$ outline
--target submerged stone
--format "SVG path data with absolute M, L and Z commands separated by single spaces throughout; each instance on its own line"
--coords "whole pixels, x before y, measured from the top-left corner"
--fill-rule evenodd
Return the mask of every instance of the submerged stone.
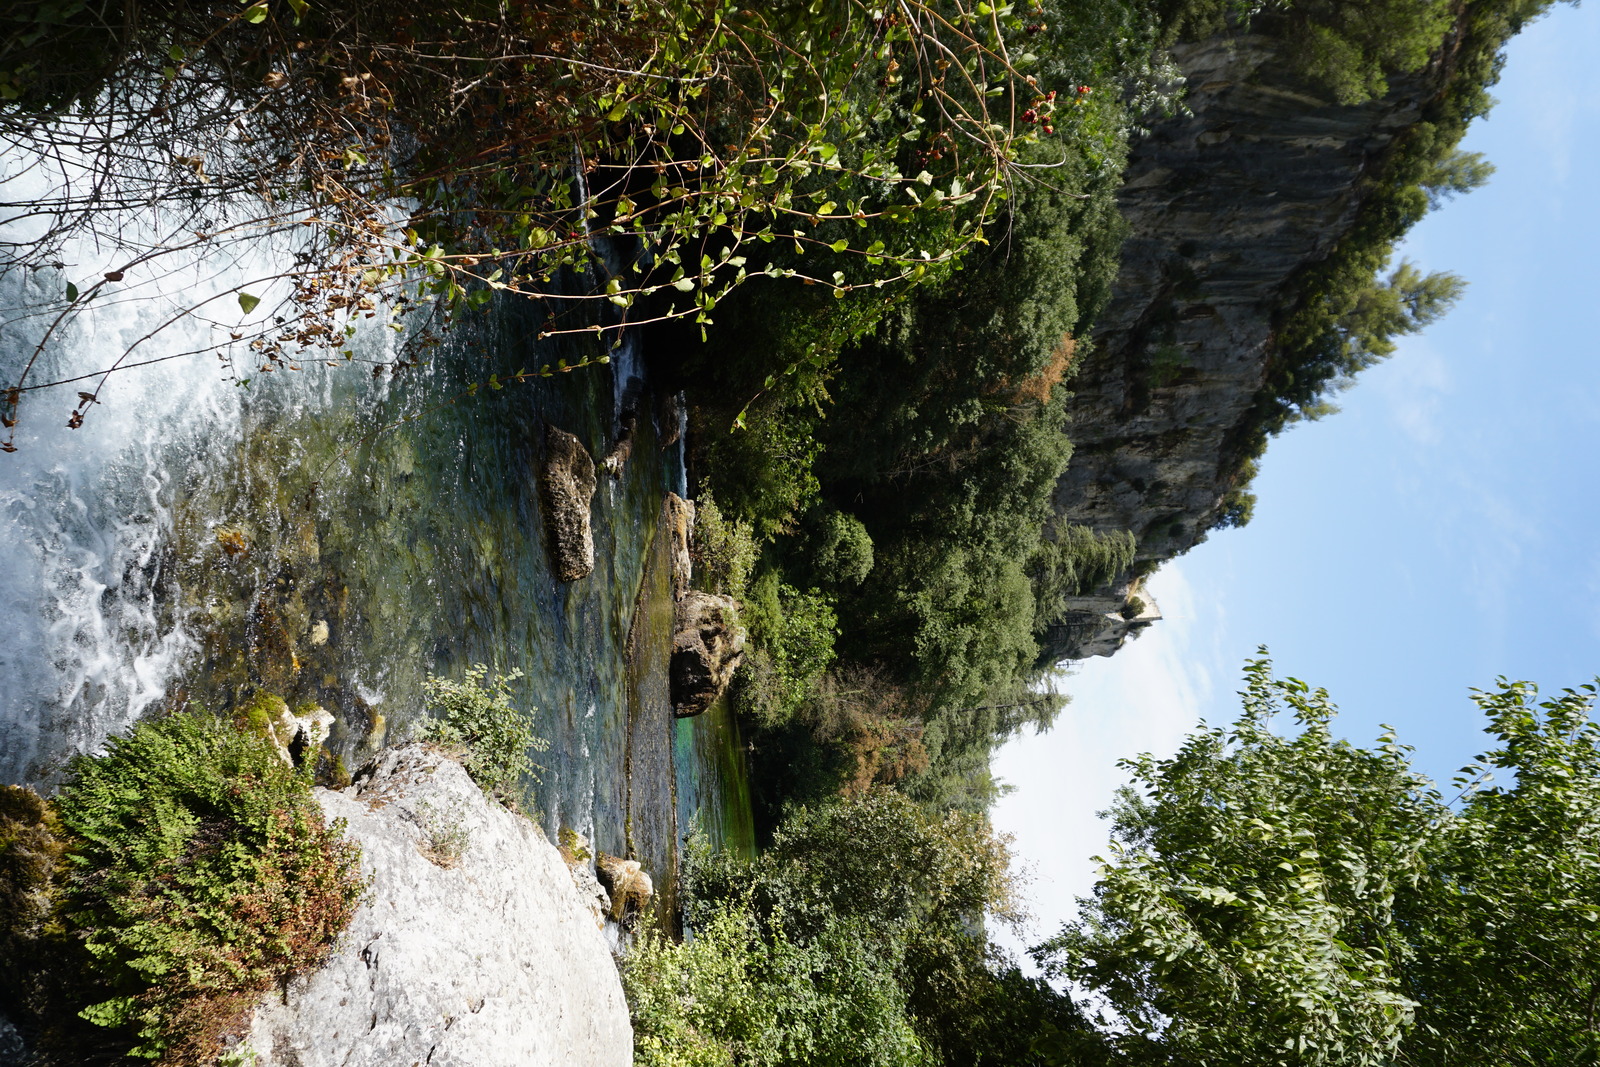
M 573 435 L 550 425 L 546 434 L 546 454 L 541 476 L 541 484 L 552 569 L 559 580 L 569 582 L 580 580 L 593 572 L 595 558 L 591 522 L 591 501 L 597 487 L 595 464 L 581 441 Z

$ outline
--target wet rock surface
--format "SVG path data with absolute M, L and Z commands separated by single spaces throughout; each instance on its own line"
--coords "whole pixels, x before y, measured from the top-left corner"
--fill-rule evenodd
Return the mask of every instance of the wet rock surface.
M 323 967 L 262 1000 L 246 1037 L 263 1067 L 384 1067 L 425 1062 L 432 1067 L 525 1067 L 529 1065 L 623 1067 L 632 1061 L 632 1040 L 626 1004 L 608 947 L 558 852 L 532 823 L 485 798 L 459 765 L 428 745 L 410 744 L 383 753 L 343 791 L 318 790 L 318 799 L 330 819 L 346 819 L 348 836 L 360 845 L 372 888 L 335 953 Z M 454 856 L 450 864 L 439 863 L 441 847 Z
M 673 712 L 681 718 L 704 712 L 726 689 L 743 657 L 746 633 L 737 621 L 738 605 L 731 597 L 691 590 L 677 605 L 670 673 Z
M 618 922 L 633 922 L 644 910 L 655 896 L 653 881 L 639 862 L 601 853 L 597 859 L 595 869 L 599 883 L 606 891 L 610 918 Z
M 571 582 L 587 577 L 594 570 L 595 554 L 591 520 L 591 502 L 597 487 L 595 464 L 580 439 L 551 425 L 546 432 L 546 451 L 540 479 L 552 568 L 559 581 Z
M 672 595 L 675 601 L 681 601 L 688 595 L 692 582 L 692 557 L 690 547 L 692 541 L 696 514 L 694 503 L 679 496 L 675 493 L 667 493 L 664 512 L 667 525 L 667 534 L 670 542 Z

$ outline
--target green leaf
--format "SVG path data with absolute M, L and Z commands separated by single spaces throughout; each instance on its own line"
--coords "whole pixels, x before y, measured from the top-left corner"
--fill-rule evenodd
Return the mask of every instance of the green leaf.
M 265 21 L 269 12 L 268 4 L 263 0 L 259 0 L 247 8 L 243 14 L 244 19 L 251 24 L 259 24 Z
M 79 291 L 76 285 L 69 282 L 66 287 L 66 296 L 69 302 L 76 302 L 79 296 Z
M 244 314 L 248 315 L 254 311 L 260 302 L 260 298 L 256 296 L 240 291 L 237 296 L 238 302 Z
M 79 1016 L 95 1025 L 108 1028 L 122 1026 L 134 1018 L 135 997 L 130 996 L 114 998 L 90 1005 L 79 1012 Z

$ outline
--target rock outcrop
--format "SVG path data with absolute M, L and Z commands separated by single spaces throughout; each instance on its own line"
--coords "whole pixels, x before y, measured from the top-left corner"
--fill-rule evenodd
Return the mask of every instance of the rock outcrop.
M 631 410 L 620 415 L 620 430 L 611 452 L 607 454 L 602 465 L 606 473 L 615 480 L 620 480 L 632 455 L 637 416 Z
M 260 706 L 267 716 L 267 740 L 272 744 L 280 759 L 289 766 L 298 766 L 308 757 L 314 759 L 329 735 L 336 717 L 319 705 L 310 705 L 292 711 L 285 701 L 275 696 L 267 695 L 258 699 Z
M 737 623 L 738 605 L 731 597 L 692 590 L 677 604 L 673 648 L 669 668 L 671 698 L 675 714 L 680 717 L 696 715 L 706 710 L 726 689 L 743 656 L 747 632 Z
M 665 514 L 670 542 L 671 564 L 671 583 L 673 599 L 680 602 L 688 595 L 692 581 L 692 561 L 691 546 L 696 515 L 694 503 L 670 492 L 666 495 Z
M 581 580 L 593 571 L 595 559 L 591 520 L 591 501 L 597 487 L 595 466 L 589 453 L 577 437 L 550 425 L 547 429 L 545 457 L 541 475 L 541 488 L 552 567 L 557 579 L 566 582 Z
M 1094 342 L 1073 380 L 1069 412 L 1074 454 L 1054 493 L 1055 508 L 1064 520 L 1103 531 L 1132 530 L 1139 542 L 1133 569 L 1068 612 L 1045 634 L 1043 660 L 1056 661 L 1112 652 L 1121 640 L 1103 620 L 1120 614 L 1137 593 L 1136 578 L 1201 541 L 1219 518 L 1239 464 L 1232 445 L 1251 413 L 1276 353 L 1274 329 L 1302 269 L 1326 258 L 1353 222 L 1368 190 L 1365 184 L 1400 131 L 1420 120 L 1438 71 L 1393 78 L 1387 96 L 1358 106 L 1341 105 L 1290 67 L 1272 37 L 1251 34 L 1180 45 L 1172 53 L 1187 79 L 1190 115 L 1162 121 L 1133 146 L 1119 205 L 1130 229 L 1110 303 L 1097 321 Z
M 579 899 L 593 920 L 597 929 L 604 929 L 606 918 L 611 910 L 611 898 L 599 880 L 588 840 L 580 835 L 564 829 L 561 853 L 578 893 Z M 567 838 L 567 834 L 571 834 L 570 847 Z
M 342 791 L 318 790 L 318 798 L 329 818 L 346 820 L 347 833 L 361 847 L 371 889 L 334 955 L 319 969 L 262 1000 L 246 1036 L 260 1067 L 386 1067 L 424 1063 L 434 1067 L 628 1067 L 633 1053 L 627 1006 L 607 944 L 581 900 L 560 854 L 531 822 L 486 799 L 460 766 L 430 746 L 411 744 L 387 751 L 357 774 L 354 785 Z
M 653 880 L 637 860 L 628 860 L 602 853 L 598 856 L 595 867 L 599 884 L 603 886 L 609 903 L 609 917 L 616 922 L 631 922 L 641 914 L 654 896 Z

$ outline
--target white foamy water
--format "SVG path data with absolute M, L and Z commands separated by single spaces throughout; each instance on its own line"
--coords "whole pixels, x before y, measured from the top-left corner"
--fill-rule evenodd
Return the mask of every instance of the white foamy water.
M 48 780 L 66 756 L 94 749 L 165 696 L 174 671 L 194 646 L 176 611 L 176 578 L 170 560 L 173 498 L 187 465 L 237 441 L 242 392 L 211 351 L 247 319 L 261 320 L 285 287 L 262 282 L 285 261 L 267 240 L 240 246 L 205 245 L 130 268 L 120 282 L 108 282 L 77 314 L 59 321 L 70 282 L 82 293 L 153 245 L 193 237 L 173 232 L 174 220 L 153 209 L 127 221 L 117 244 L 81 236 L 60 247 L 60 269 L 0 273 L 0 385 L 15 385 L 31 357 L 26 385 L 83 378 L 22 396 L 14 453 L 0 456 L 0 605 L 10 630 L 0 648 L 0 781 Z M 48 176 L 17 151 L 1 161 L 0 200 L 15 204 L 43 200 L 53 189 Z M 0 226 L 0 238 L 23 241 L 37 235 L 49 219 L 33 218 Z M 67 427 L 81 391 L 97 394 L 78 429 Z M 263 300 L 254 316 L 244 315 L 237 294 L 246 289 Z M 93 377 L 118 361 L 138 365 Z

